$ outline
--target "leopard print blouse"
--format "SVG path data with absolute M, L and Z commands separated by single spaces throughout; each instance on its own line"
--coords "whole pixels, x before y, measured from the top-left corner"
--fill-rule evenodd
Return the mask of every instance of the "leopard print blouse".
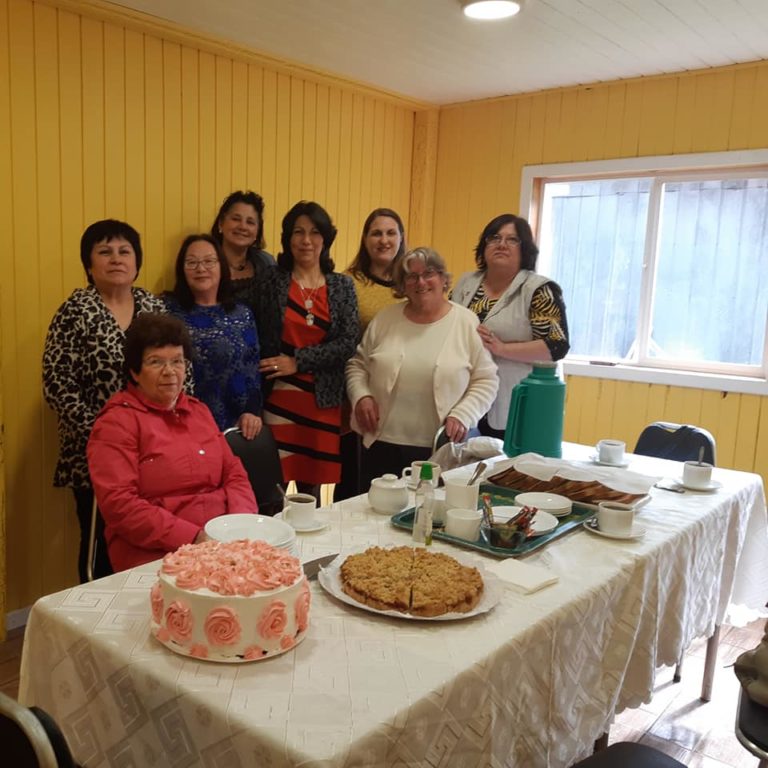
M 123 363 L 125 334 L 93 286 L 75 290 L 57 311 L 49 327 L 43 354 L 43 393 L 48 404 L 56 412 L 58 419 L 59 454 L 53 485 L 80 488 L 90 487 L 86 453 L 87 441 L 96 417 L 107 400 L 124 386 Z M 166 312 L 161 300 L 142 288 L 133 288 L 134 316 L 146 312 Z

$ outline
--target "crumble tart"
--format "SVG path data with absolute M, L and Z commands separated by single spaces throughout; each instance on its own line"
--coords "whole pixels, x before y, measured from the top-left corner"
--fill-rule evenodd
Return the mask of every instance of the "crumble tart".
M 465 613 L 472 610 L 480 600 L 484 589 L 482 577 L 476 568 L 462 564 L 449 555 L 404 546 L 395 548 L 372 547 L 364 552 L 347 557 L 340 569 L 341 589 L 356 601 L 378 610 L 393 610 L 419 617 L 430 618 L 453 612 Z

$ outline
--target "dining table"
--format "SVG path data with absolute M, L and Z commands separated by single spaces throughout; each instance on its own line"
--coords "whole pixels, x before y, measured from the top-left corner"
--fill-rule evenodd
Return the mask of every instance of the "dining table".
M 649 502 L 636 513 L 645 535 L 631 540 L 608 539 L 579 526 L 522 559 L 550 575 L 549 585 L 532 593 L 502 581 L 496 605 L 476 616 L 446 621 L 392 617 L 346 604 L 328 594 L 317 581 L 311 582 L 310 626 L 304 641 L 287 653 L 261 661 L 233 664 L 198 660 L 173 653 L 150 636 L 150 594 L 158 569 L 157 561 L 41 598 L 31 609 L 25 634 L 20 679 L 20 701 L 46 709 L 59 723 L 77 760 L 86 768 L 144 766 L 266 767 L 503 766 L 563 768 L 588 755 L 618 712 L 650 701 L 658 668 L 676 663 L 693 639 L 712 636 L 718 626 L 740 611 L 756 616 L 768 599 L 768 518 L 762 478 L 756 474 L 715 468 L 716 490 L 678 493 L 651 486 Z M 317 517 L 327 527 L 297 536 L 302 561 L 379 546 L 411 544 L 410 533 L 392 526 L 389 516 L 376 513 L 363 495 L 318 510 Z M 629 455 L 629 470 L 666 485 L 681 475 L 681 463 Z M 431 547 L 488 567 L 498 559 L 436 539 Z M 562 455 L 589 468 L 590 447 L 565 443 Z M 454 478 L 470 477 L 471 465 L 449 471 Z

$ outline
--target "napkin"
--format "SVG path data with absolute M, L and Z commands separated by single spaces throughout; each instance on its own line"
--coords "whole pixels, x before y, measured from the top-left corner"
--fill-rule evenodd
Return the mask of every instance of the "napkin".
M 539 566 L 532 565 L 510 558 L 490 564 L 486 564 L 485 568 L 493 573 L 506 583 L 516 588 L 525 594 L 530 594 L 558 582 L 559 577 L 548 570 Z
M 590 482 L 596 481 L 609 488 L 623 493 L 648 494 L 651 488 L 661 478 L 657 476 L 649 476 L 623 469 L 587 465 L 583 462 L 544 457 L 535 453 L 526 453 L 505 461 L 498 462 L 485 474 L 493 475 L 512 467 L 517 471 L 544 481 L 549 481 L 556 475 L 568 480 Z

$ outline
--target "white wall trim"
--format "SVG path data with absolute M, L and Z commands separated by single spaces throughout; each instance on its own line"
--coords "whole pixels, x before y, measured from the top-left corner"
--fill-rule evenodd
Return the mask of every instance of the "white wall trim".
M 593 161 L 558 163 L 527 166 L 523 168 L 521 182 L 520 211 L 522 216 L 530 218 L 532 214 L 531 209 L 535 178 L 552 178 L 599 174 L 622 174 L 627 172 L 650 173 L 661 171 L 692 170 L 720 167 L 735 168 L 768 164 L 768 149 L 719 152 L 621 158 Z
M 638 366 L 597 364 L 586 361 L 574 361 L 562 360 L 564 374 L 572 376 L 655 384 L 746 394 L 768 395 L 768 383 L 766 379 L 681 371 L 657 368 L 646 368 Z
M 6 614 L 5 621 L 5 627 L 7 632 L 11 631 L 18 628 L 26 625 L 30 611 L 32 606 L 15 610 Z

